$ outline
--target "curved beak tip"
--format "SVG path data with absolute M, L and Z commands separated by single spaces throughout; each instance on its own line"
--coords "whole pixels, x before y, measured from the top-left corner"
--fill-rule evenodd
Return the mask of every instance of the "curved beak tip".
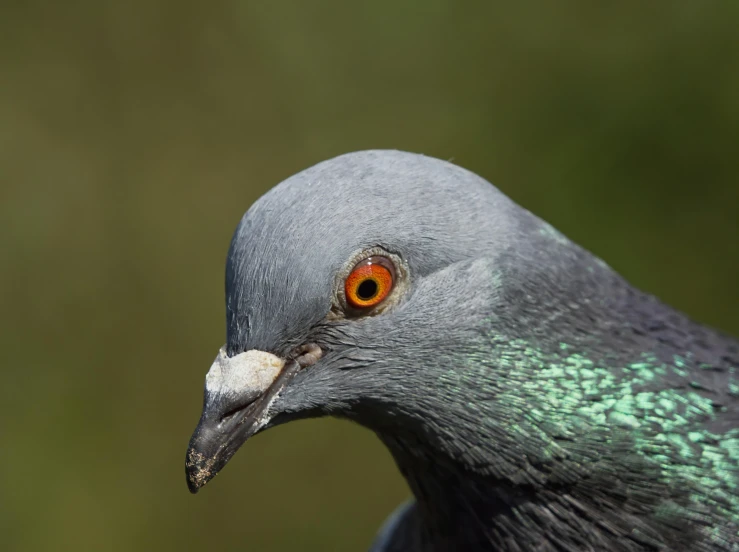
M 215 467 L 215 458 L 209 458 L 192 448 L 188 449 L 185 466 L 188 488 L 191 493 L 195 494 L 218 473 Z

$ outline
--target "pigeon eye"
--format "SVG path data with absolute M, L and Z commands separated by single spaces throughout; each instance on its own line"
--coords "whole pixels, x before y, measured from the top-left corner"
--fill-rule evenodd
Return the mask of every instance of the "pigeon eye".
M 395 277 L 395 269 L 393 264 L 388 258 L 381 256 L 372 256 L 357 263 L 345 281 L 345 292 L 347 303 L 355 309 L 365 309 L 376 306 L 384 300 L 393 288 Z

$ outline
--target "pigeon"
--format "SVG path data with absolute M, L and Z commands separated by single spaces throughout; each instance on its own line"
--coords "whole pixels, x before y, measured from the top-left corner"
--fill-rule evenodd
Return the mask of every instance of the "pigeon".
M 185 466 L 189 489 L 195 493 L 217 474 L 250 436 L 276 425 L 308 417 L 335 416 L 356 422 L 372 430 L 390 451 L 414 498 L 393 513 L 374 539 L 372 552 L 461 551 L 534 552 L 597 551 L 739 551 L 739 344 L 732 338 L 698 323 L 628 283 L 602 261 L 517 204 L 480 176 L 444 160 L 401 151 L 373 150 L 345 154 L 310 167 L 275 186 L 248 209 L 232 237 L 226 265 L 226 342 L 207 374 L 202 415 L 188 446 Z

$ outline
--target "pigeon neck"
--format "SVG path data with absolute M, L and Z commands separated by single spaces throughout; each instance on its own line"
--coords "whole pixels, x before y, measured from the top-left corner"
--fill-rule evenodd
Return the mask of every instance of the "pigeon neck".
M 462 550 L 488 550 L 494 545 L 493 531 L 500 520 L 509 520 L 513 506 L 532 499 L 525 491 L 515 490 L 504 482 L 472 472 L 462 465 L 437 456 L 430 448 L 418 443 L 413 438 L 406 440 L 393 436 L 380 435 L 381 439 L 391 451 L 416 500 L 414 525 L 420 530 L 417 538 L 422 544 L 421 549 L 442 552 Z

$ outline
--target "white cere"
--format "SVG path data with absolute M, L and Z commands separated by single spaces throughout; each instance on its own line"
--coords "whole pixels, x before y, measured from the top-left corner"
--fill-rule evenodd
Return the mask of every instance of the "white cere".
M 257 395 L 265 392 L 274 381 L 280 373 L 284 365 L 284 360 L 270 353 L 256 350 L 250 350 L 231 357 L 227 356 L 225 346 L 219 349 L 218 354 L 206 376 L 206 390 L 211 393 L 246 395 Z

